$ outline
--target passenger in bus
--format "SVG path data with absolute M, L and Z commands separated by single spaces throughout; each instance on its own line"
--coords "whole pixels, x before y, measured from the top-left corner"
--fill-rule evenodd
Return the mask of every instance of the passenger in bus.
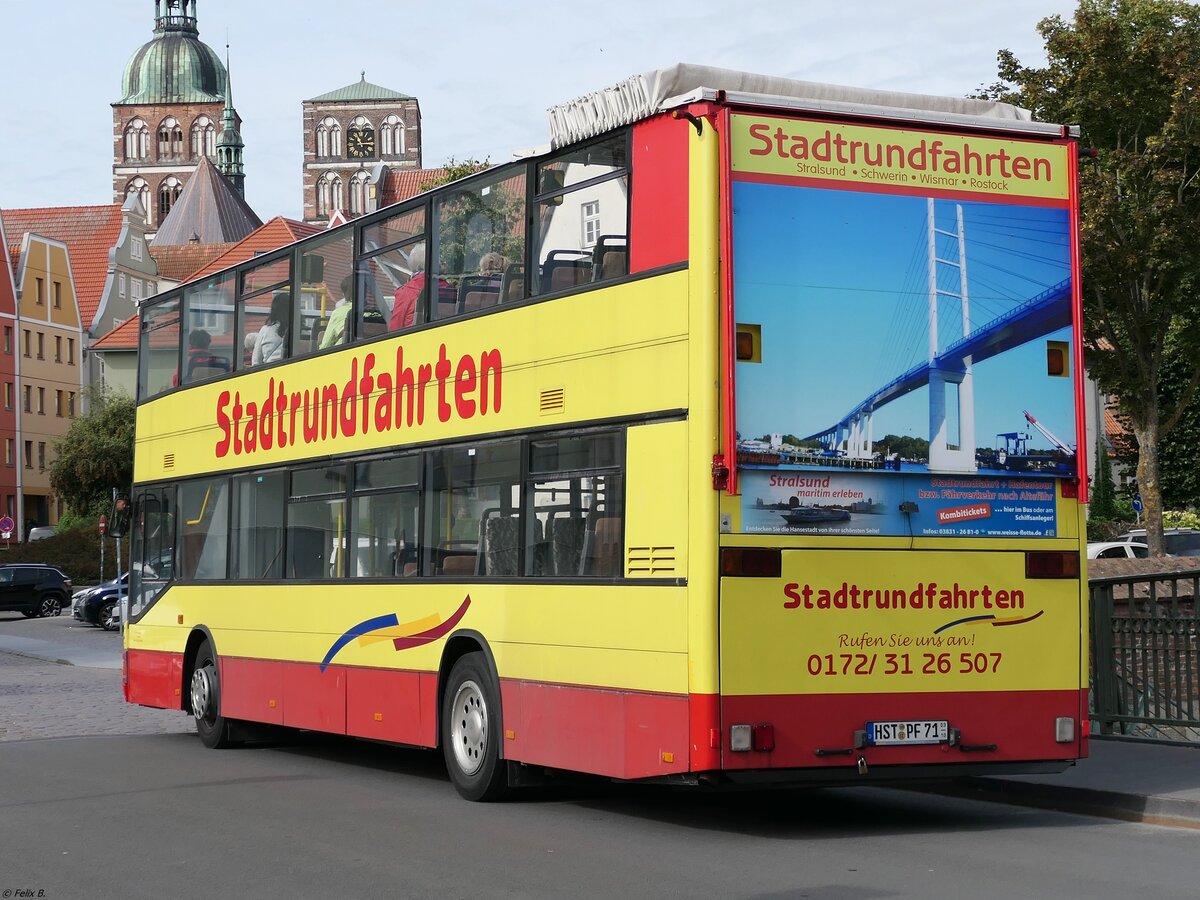
M 354 277 L 352 273 L 341 280 L 340 287 L 341 297 L 337 300 L 319 344 L 319 349 L 324 349 L 335 346 L 344 342 L 346 338 L 346 327 L 352 308 L 350 297 L 354 288 Z
M 248 367 L 252 365 L 253 361 L 253 351 L 256 344 L 258 335 L 256 331 L 245 335 L 244 342 L 243 363 L 243 367 Z
M 425 244 L 421 242 L 411 248 L 409 259 L 412 270 L 410 280 L 395 291 L 394 302 L 389 321 L 389 330 L 397 330 L 411 326 L 414 322 L 417 304 L 425 287 Z
M 290 328 L 290 296 L 288 292 L 280 291 L 273 296 L 271 308 L 266 321 L 258 332 L 252 356 L 252 365 L 258 365 L 283 359 L 286 355 Z
M 497 252 L 492 251 L 484 254 L 480 260 L 479 271 L 479 275 L 494 278 L 498 282 L 506 268 L 507 262 L 504 256 Z
M 197 328 L 190 331 L 188 335 L 188 350 L 185 377 L 187 382 L 214 375 L 230 372 L 230 362 L 224 357 L 210 351 L 211 337 L 209 332 L 203 329 Z M 173 386 L 178 386 L 179 381 L 177 373 L 173 379 Z

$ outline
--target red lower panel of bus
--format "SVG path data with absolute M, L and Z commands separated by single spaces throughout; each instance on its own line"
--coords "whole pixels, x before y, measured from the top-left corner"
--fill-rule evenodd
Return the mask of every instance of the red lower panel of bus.
M 702 771 L 856 766 L 860 756 L 870 765 L 924 765 L 1070 759 L 1086 755 L 1086 724 L 1079 724 L 1088 705 L 1085 691 L 783 696 L 670 695 L 503 679 L 501 685 L 505 757 L 531 764 L 630 779 Z M 222 711 L 228 717 L 427 747 L 437 746 L 437 673 L 339 667 L 241 658 L 221 658 Z M 181 709 L 183 659 L 180 654 L 128 651 L 126 700 L 147 706 Z M 960 746 L 939 745 L 854 747 L 855 734 L 870 721 L 913 721 L 944 720 L 961 734 Z M 773 725 L 773 750 L 730 752 L 729 727 L 734 724 Z M 1076 720 L 1077 739 L 1069 744 L 1054 741 L 1054 724 L 1059 716 Z
M 771 769 L 804 767 L 855 766 L 861 756 L 871 765 L 925 765 L 1074 759 L 1086 754 L 1086 741 L 1080 739 L 1087 700 L 1085 692 L 1065 690 L 970 693 L 912 693 L 861 695 L 724 696 L 721 701 L 724 769 Z M 957 747 L 946 744 L 855 747 L 855 732 L 864 730 L 867 722 L 944 720 L 961 735 Z M 774 749 L 734 753 L 728 749 L 729 727 L 736 724 L 770 724 L 773 728 Z M 1060 717 L 1074 718 L 1076 739 L 1066 744 L 1055 741 L 1055 719 Z
M 689 698 L 684 695 L 668 695 L 501 679 L 506 757 L 536 765 L 580 771 L 625 779 L 689 772 Z

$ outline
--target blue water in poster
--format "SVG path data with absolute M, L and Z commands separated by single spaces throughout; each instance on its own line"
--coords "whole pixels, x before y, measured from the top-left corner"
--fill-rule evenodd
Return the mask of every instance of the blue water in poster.
M 773 469 L 741 469 L 742 532 L 766 534 L 940 537 L 1055 537 L 1057 533 L 1055 509 L 1057 481 L 1043 478 L 958 476 L 783 470 Z
M 733 182 L 735 319 L 739 330 L 756 335 L 755 356 L 735 367 L 738 465 L 794 472 L 864 470 L 913 485 L 907 475 L 938 474 L 1020 481 L 1047 479 L 1077 476 L 1072 307 L 1069 212 L 1063 207 L 828 189 L 811 185 Z M 924 514 L 894 520 L 898 486 L 891 489 L 880 533 L 906 533 L 909 526 L 933 527 Z M 989 512 L 987 529 L 1023 531 L 1028 522 L 1007 501 Z M 803 511 L 792 519 L 802 528 Z

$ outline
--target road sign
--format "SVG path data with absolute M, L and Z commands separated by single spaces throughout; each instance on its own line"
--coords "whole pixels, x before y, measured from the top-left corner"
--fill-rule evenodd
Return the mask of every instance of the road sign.
M 12 517 L 6 515 L 0 518 L 0 532 L 7 532 L 12 533 L 15 529 L 15 523 Z
M 99 533 L 101 536 L 105 535 L 107 527 L 107 518 L 103 515 L 101 515 L 98 521 Z
M 1143 510 L 1143 505 L 1142 500 L 1139 494 L 1135 494 L 1132 502 L 1132 506 L 1135 512 L 1140 514 Z

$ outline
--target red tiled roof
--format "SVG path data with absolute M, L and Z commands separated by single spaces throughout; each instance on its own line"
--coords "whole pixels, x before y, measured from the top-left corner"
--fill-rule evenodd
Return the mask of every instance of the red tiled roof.
M 445 178 L 447 171 L 445 167 L 428 169 L 388 168 L 381 186 L 379 204 L 380 208 L 406 200 L 423 192 L 422 185 L 432 180 Z
M 138 346 L 138 327 L 139 317 L 134 315 L 106 334 L 102 336 L 90 346 L 90 350 L 136 350 Z
M 185 280 L 194 281 L 252 258 L 256 255 L 274 250 L 321 232 L 325 228 L 278 216 L 264 224 L 190 274 Z
M 181 282 L 192 273 L 234 246 L 232 243 L 206 244 L 189 242 L 181 245 L 149 246 L 150 254 L 157 262 L 160 277 L 176 282 Z
M 122 223 L 121 204 L 114 205 L 16 209 L 5 209 L 1 211 L 15 271 L 23 234 L 31 232 L 65 243 L 68 248 L 81 318 L 85 330 L 89 327 L 99 307 L 107 275 L 109 250 L 117 243 Z

